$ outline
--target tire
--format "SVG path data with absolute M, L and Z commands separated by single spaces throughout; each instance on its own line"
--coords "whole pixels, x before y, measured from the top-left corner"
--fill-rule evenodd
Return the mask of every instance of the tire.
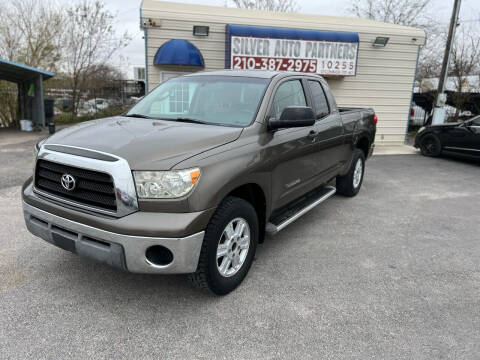
M 423 136 L 421 140 L 419 145 L 422 155 L 429 157 L 436 157 L 440 155 L 442 150 L 441 143 L 437 136 L 436 136 L 432 134 L 428 134 L 428 135 Z
M 336 181 L 337 193 L 345 196 L 352 197 L 358 194 L 359 191 L 363 182 L 364 173 L 365 169 L 365 156 L 362 150 L 359 149 L 355 149 L 353 155 L 353 159 L 349 170 L 347 174 L 343 176 L 337 176 Z
M 197 271 L 189 275 L 190 282 L 198 288 L 209 291 L 217 295 L 225 295 L 232 291 L 243 281 L 249 270 L 254 258 L 258 241 L 259 229 L 257 213 L 250 203 L 242 199 L 229 196 L 223 200 L 214 213 L 206 229 L 198 264 Z M 227 236 L 233 230 L 239 230 L 243 228 L 243 235 L 236 238 Z M 221 252 L 226 252 L 223 256 L 217 257 Z M 248 238 L 248 248 L 245 248 Z M 247 229 L 250 235 L 247 236 Z M 227 264 L 230 259 L 230 265 Z

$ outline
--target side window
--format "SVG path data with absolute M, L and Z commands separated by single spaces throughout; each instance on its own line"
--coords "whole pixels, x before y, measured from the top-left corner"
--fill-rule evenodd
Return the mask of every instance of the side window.
M 291 80 L 293 81 L 288 81 L 280 85 L 276 92 L 274 99 L 273 110 L 275 118 L 280 118 L 282 112 L 286 107 L 293 106 L 306 106 L 306 101 L 305 96 L 302 85 L 300 80 Z
M 318 81 L 309 80 L 308 82 L 312 95 L 315 106 L 316 112 L 316 118 L 318 119 L 324 117 L 330 113 L 328 103 L 325 94 L 321 85 Z

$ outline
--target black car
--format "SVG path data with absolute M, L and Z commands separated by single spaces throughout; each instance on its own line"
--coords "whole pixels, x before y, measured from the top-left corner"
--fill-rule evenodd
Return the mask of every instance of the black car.
M 433 157 L 445 154 L 459 155 L 470 158 L 480 159 L 480 115 L 464 122 L 458 123 L 453 123 L 427 126 L 420 129 L 416 137 L 414 146 L 420 149 L 423 155 Z

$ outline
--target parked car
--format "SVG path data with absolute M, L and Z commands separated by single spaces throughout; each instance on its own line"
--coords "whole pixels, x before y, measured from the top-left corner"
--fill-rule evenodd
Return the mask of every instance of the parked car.
M 55 99 L 55 101 L 54 103 L 56 108 L 57 108 L 63 112 L 68 112 L 72 111 L 73 107 L 73 102 L 72 98 L 71 98 L 65 97 L 67 98 L 61 98 Z
M 59 247 L 134 273 L 188 273 L 193 284 L 217 294 L 226 294 L 238 286 L 247 274 L 254 258 L 257 245 L 268 234 L 274 234 L 337 192 L 347 196 L 356 196 L 362 184 L 366 160 L 373 152 L 377 118 L 372 109 L 338 108 L 327 83 L 320 76 L 266 71 L 220 71 L 191 74 L 164 82 L 132 108 L 126 115 L 83 123 L 61 131 L 39 144 L 34 176 L 23 186 L 23 205 L 26 223 L 30 232 Z M 336 187 L 328 185 L 332 179 L 336 181 Z
M 414 146 L 420 149 L 422 154 L 425 156 L 435 157 L 444 154 L 454 155 L 471 158 L 480 159 L 480 115 L 463 122 L 453 123 L 449 123 L 438 125 L 433 125 L 421 128 L 416 135 Z
M 92 99 L 85 101 L 84 106 L 86 108 L 92 108 L 98 110 L 103 110 L 109 107 L 109 102 L 107 99 L 99 98 L 96 98 Z

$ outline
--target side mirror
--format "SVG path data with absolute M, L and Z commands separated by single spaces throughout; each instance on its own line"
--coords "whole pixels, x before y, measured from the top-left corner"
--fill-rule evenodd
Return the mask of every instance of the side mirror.
M 311 107 L 303 107 L 291 106 L 284 109 L 279 119 L 270 119 L 268 123 L 268 128 L 271 130 L 282 128 L 302 127 L 309 126 L 313 126 L 315 123 L 315 115 Z

